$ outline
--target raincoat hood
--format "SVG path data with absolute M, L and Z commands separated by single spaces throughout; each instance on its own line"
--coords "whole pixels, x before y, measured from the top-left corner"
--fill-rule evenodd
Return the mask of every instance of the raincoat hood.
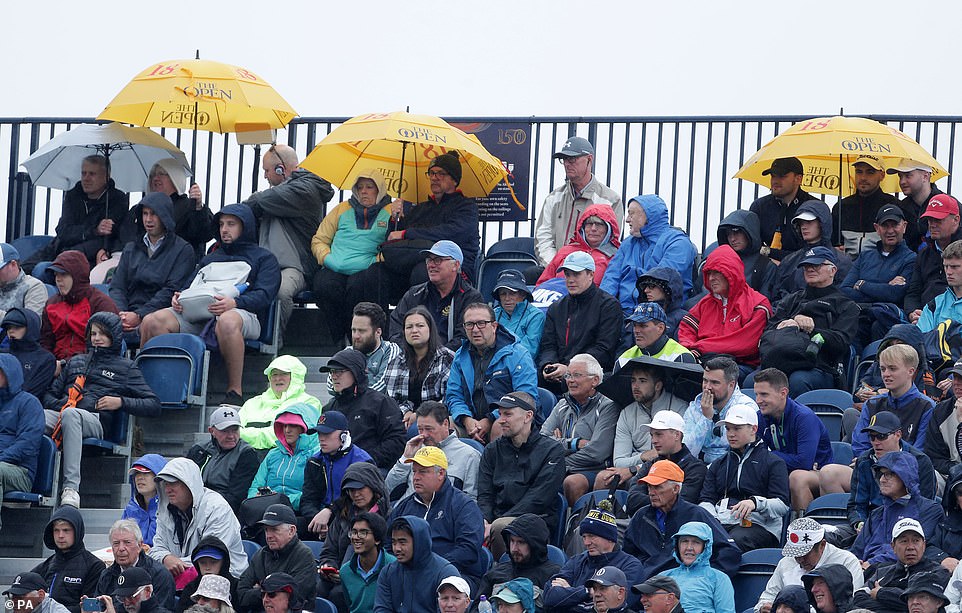
M 650 194 L 652 195 L 640 195 L 631 199 L 639 204 L 645 213 L 646 217 L 646 222 L 644 226 L 640 231 L 641 237 L 646 240 L 650 241 L 657 237 L 670 227 L 668 211 L 665 201 L 658 195 Z
M 727 244 L 722 244 L 708 256 L 702 271 L 704 287 L 709 288 L 709 271 L 720 272 L 725 278 L 729 286 L 729 303 L 736 301 L 745 294 L 748 285 L 744 275 L 744 266 L 738 254 Z
M 642 280 L 654 280 L 666 291 L 668 304 L 662 305 L 667 314 L 680 308 L 684 300 L 684 288 L 683 281 L 678 271 L 672 268 L 663 267 L 659 267 L 650 270 L 639 277 L 636 285 L 639 296 L 643 296 L 643 292 L 640 288 Z
M 594 204 L 587 207 L 578 218 L 576 227 L 579 228 L 570 243 L 581 245 L 586 252 L 596 248 L 610 258 L 614 255 L 621 243 L 620 238 L 620 228 L 611 205 Z M 605 237 L 598 247 L 591 247 L 586 240 L 584 229 L 584 224 L 587 219 L 594 216 L 601 219 L 609 226 Z
M 90 284 L 89 278 L 90 268 L 87 258 L 82 252 L 75 250 L 68 250 L 61 253 L 56 257 L 50 267 L 60 267 L 72 276 L 72 286 L 70 290 L 62 299 L 68 303 L 75 303 L 89 296 L 93 289 Z M 54 271 L 48 268 L 46 272 L 46 283 L 56 285 Z
M 672 545 L 673 557 L 680 565 L 684 565 L 678 553 L 678 541 L 681 536 L 693 536 L 702 541 L 705 545 L 703 551 L 699 554 L 694 562 L 690 565 L 692 568 L 702 566 L 709 566 L 712 553 L 712 545 L 713 537 L 711 528 L 706 524 L 702 522 L 687 522 L 681 526 L 676 534 L 672 536 Z
M 389 526 L 388 533 L 392 533 L 396 527 L 404 525 L 410 527 L 413 537 L 413 544 L 414 552 L 411 561 L 401 564 L 415 569 L 424 568 L 432 557 L 433 553 L 430 526 L 426 521 L 418 517 L 409 515 L 405 515 L 394 520 Z
M 136 206 L 138 215 L 140 215 L 143 207 L 151 208 L 159 218 L 164 227 L 166 235 L 175 232 L 176 228 L 176 223 L 173 213 L 173 203 L 169 195 L 160 192 L 150 192 Z
M 728 215 L 720 222 L 717 232 L 717 242 L 719 246 L 728 244 L 728 232 L 733 229 L 739 229 L 747 235 L 749 240 L 749 245 L 744 254 L 739 251 L 739 255 L 757 254 L 762 246 L 760 224 L 760 220 L 757 214 L 749 210 L 736 210 Z
M 172 158 L 164 158 L 155 163 L 166 171 L 174 186 L 178 194 L 186 193 L 187 175 L 186 169 L 178 162 Z M 165 222 L 165 227 L 173 230 L 173 226 L 167 226 Z
M 535 605 L 533 585 L 530 579 L 524 578 L 516 578 L 504 584 L 504 587 L 512 591 L 519 599 L 525 613 L 534 613 L 536 609 Z
M 321 413 L 316 407 L 306 403 L 299 402 L 285 407 L 276 417 L 273 428 L 280 448 L 284 449 L 292 456 L 297 450 L 306 448 L 315 434 L 307 434 L 307 430 L 316 425 Z M 306 431 L 299 435 L 297 445 L 293 449 L 289 447 L 284 436 L 283 427 L 286 414 L 296 416 Z
M 256 222 L 253 212 L 249 206 L 241 203 L 231 204 L 225 206 L 213 216 L 211 229 L 216 239 L 219 246 L 230 254 L 233 245 L 254 245 L 258 244 Z M 243 229 L 237 241 L 230 244 L 223 244 L 220 240 L 219 222 L 221 217 L 226 214 L 232 215 L 240 218 L 243 224 Z
M 205 536 L 191 552 L 191 559 L 193 560 L 197 553 L 204 549 L 213 548 L 223 553 L 221 569 L 219 575 L 229 579 L 231 578 L 230 572 L 230 552 L 228 548 L 219 538 L 212 536 Z M 200 576 L 200 569 L 196 561 L 192 562 Z
M 772 603 L 772 611 L 776 611 L 781 604 L 789 607 L 793 613 L 810 613 L 810 606 L 807 594 L 804 587 L 800 585 L 790 585 L 782 588 Z
M 369 462 L 356 462 L 347 467 L 341 480 L 342 484 L 352 481 L 357 481 L 370 488 L 374 494 L 374 499 L 375 503 L 388 500 L 388 494 L 385 483 L 377 466 Z M 343 486 L 340 494 L 350 502 L 350 498 Z
M 802 581 L 807 594 L 809 604 L 818 611 L 814 598 L 811 594 L 811 588 L 815 578 L 820 577 L 825 581 L 833 598 L 837 611 L 850 611 L 853 595 L 853 585 L 851 572 L 842 564 L 829 564 L 821 567 L 816 568 L 802 576 Z
M 157 454 L 146 454 L 130 464 L 132 466 L 139 465 L 149 469 L 156 476 L 167 465 L 168 461 L 164 456 Z M 129 476 L 129 481 L 131 488 L 131 500 L 135 500 L 137 493 L 134 482 L 135 473 Z M 160 484 L 158 484 L 158 492 L 160 488 Z
M 876 464 L 875 469 L 886 468 L 897 475 L 903 482 L 909 494 L 913 497 L 920 497 L 918 470 L 918 462 L 912 454 L 904 451 L 887 452 Z
M 96 353 L 104 353 L 114 355 L 120 355 L 122 351 L 123 331 L 122 324 L 120 318 L 117 314 L 102 311 L 92 314 L 87 323 L 85 331 L 85 338 L 87 342 L 87 350 Z M 90 343 L 91 326 L 97 323 L 112 338 L 111 346 L 102 348 L 93 347 Z
M 927 369 L 928 365 L 926 357 L 925 345 L 923 335 L 919 327 L 913 324 L 895 324 L 885 336 L 879 346 L 878 353 L 891 346 L 893 340 L 899 340 L 915 349 L 920 357 L 920 369 Z
M 347 348 L 338 352 L 329 360 L 328 365 L 334 364 L 338 364 L 349 370 L 352 374 L 355 380 L 355 384 L 353 388 L 354 393 L 366 388 L 368 383 L 366 358 L 363 353 L 352 348 Z M 341 394 L 348 392 L 352 388 L 347 388 Z
M 53 526 L 56 521 L 65 521 L 73 526 L 75 533 L 74 544 L 64 552 L 68 554 L 78 552 L 85 549 L 83 541 L 85 534 L 85 527 L 83 517 L 78 509 L 68 505 L 64 505 L 55 510 L 44 530 L 44 543 L 47 548 L 59 553 L 53 538 Z
M 821 227 L 821 238 L 819 244 L 832 249 L 833 224 L 830 209 L 825 203 L 819 200 L 809 200 L 799 206 L 796 216 L 806 212 L 812 213 L 820 223 Z M 796 224 L 793 221 L 793 227 L 794 231 L 799 238 L 800 243 L 804 245 L 805 241 L 803 240 Z
M 274 402 L 278 400 L 282 402 L 286 399 L 296 397 L 306 392 L 305 380 L 307 371 L 306 366 L 296 357 L 289 355 L 281 355 L 274 359 L 263 371 L 268 381 L 268 388 L 264 394 L 269 397 L 269 402 Z M 278 398 L 270 386 L 270 372 L 275 369 L 291 373 L 291 381 L 287 390 Z
M 158 476 L 167 476 L 175 478 L 185 484 L 191 492 L 192 498 L 192 510 L 196 512 L 205 493 L 205 489 L 199 467 L 190 458 L 172 458 L 158 474 Z M 158 482 L 159 509 L 166 509 L 169 503 L 162 482 Z
M 528 512 L 519 516 L 501 531 L 501 536 L 504 542 L 506 551 L 510 549 L 510 537 L 514 536 L 523 539 L 530 547 L 530 557 L 528 561 L 517 566 L 524 567 L 537 567 L 548 561 L 547 547 L 550 534 L 546 522 L 539 516 Z
M 0 404 L 4 404 L 21 391 L 24 380 L 23 370 L 19 361 L 14 355 L 7 353 L 0 353 L 0 368 L 7 380 L 7 386 L 0 389 Z
M 357 177 L 351 188 L 353 192 L 357 184 L 358 180 L 364 178 L 372 180 L 376 184 L 377 190 L 377 204 L 373 206 L 382 206 L 386 204 L 385 199 L 390 203 L 391 196 L 387 191 L 386 186 L 386 182 L 380 169 L 374 168 L 370 168 L 358 172 Z M 352 200 L 356 199 L 352 195 Z

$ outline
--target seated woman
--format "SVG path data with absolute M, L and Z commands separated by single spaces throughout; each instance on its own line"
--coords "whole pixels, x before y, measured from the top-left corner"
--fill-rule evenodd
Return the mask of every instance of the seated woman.
M 64 487 L 60 497 L 61 505 L 80 506 L 79 488 L 82 441 L 88 437 L 104 438 L 105 433 L 111 433 L 116 411 L 124 411 L 135 416 L 158 417 L 161 413 L 160 401 L 148 385 L 136 364 L 121 354 L 122 325 L 119 316 L 114 313 L 99 312 L 91 315 L 86 325 L 87 352 L 70 358 L 54 381 L 44 398 L 46 433 L 61 441 L 63 456 L 63 477 Z
M 567 255 L 575 251 L 583 251 L 589 253 L 595 261 L 594 283 L 599 286 L 610 261 L 620 246 L 620 229 L 612 207 L 604 204 L 594 204 L 587 207 L 577 219 L 577 231 L 569 243 L 559 249 L 535 284 L 540 284 L 552 278 L 564 278 L 563 272 L 558 270 Z
M 704 522 L 687 522 L 681 526 L 672 538 L 674 558 L 678 561 L 679 566 L 661 573 L 677 581 L 682 593 L 681 600 L 681 608 L 688 612 L 702 612 L 735 613 L 734 591 L 730 578 L 724 573 L 710 566 L 710 560 L 712 553 L 712 529 Z
M 152 546 L 156 528 L 157 505 L 159 500 L 157 484 L 154 477 L 167 465 L 167 459 L 157 454 L 147 454 L 132 463 L 129 473 L 131 495 L 121 518 L 136 521 L 141 530 L 144 544 Z
M 257 495 L 260 487 L 268 487 L 275 492 L 287 495 L 294 510 L 298 511 L 304 483 L 304 470 L 309 459 L 319 448 L 316 434 L 307 434 L 307 430 L 317 422 L 321 412 L 308 403 L 294 403 L 284 408 L 275 418 L 273 427 L 276 437 L 276 446 L 270 450 L 255 475 L 248 493 L 249 498 Z
M 654 302 L 659 304 L 665 312 L 668 318 L 667 327 L 670 338 L 677 338 L 678 328 L 680 322 L 686 313 L 683 306 L 685 300 L 684 283 L 678 271 L 672 268 L 661 267 L 648 270 L 638 278 L 636 283 L 638 302 Z
M 424 306 L 416 306 L 403 317 L 404 340 L 401 344 L 402 352 L 388 362 L 384 373 L 385 394 L 394 399 L 402 410 L 405 428 L 411 428 L 415 421 L 415 410 L 426 400 L 443 401 L 447 383 L 454 357 L 454 352 L 442 345 L 431 313 Z
M 495 309 L 495 318 L 499 325 L 504 326 L 526 348 L 533 357 L 537 356 L 546 316 L 542 310 L 533 306 L 533 296 L 526 286 L 523 275 L 519 270 L 508 269 L 499 273 L 492 296 L 497 305 Z
M 365 282 L 364 275 L 357 275 L 377 261 L 379 247 L 386 237 L 390 219 L 390 197 L 385 188 L 385 181 L 379 169 L 368 169 L 360 172 L 351 190 L 351 197 L 337 206 L 325 216 L 311 241 L 311 251 L 320 266 L 313 279 L 313 290 L 318 308 L 322 311 L 334 342 L 339 344 L 350 330 L 352 309 L 362 298 L 361 286 Z
M 315 408 L 319 414 L 321 410 L 320 400 L 306 392 L 305 379 L 307 371 L 306 367 L 296 356 L 282 355 L 274 359 L 264 371 L 268 381 L 268 388 L 265 392 L 246 401 L 240 411 L 241 428 L 240 433 L 241 438 L 257 451 L 261 460 L 275 445 L 277 438 L 274 429 L 274 419 L 284 407 L 296 403 L 306 403 Z

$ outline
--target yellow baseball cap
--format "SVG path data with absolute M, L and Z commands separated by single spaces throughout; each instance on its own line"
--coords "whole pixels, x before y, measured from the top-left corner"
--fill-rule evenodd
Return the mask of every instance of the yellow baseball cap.
M 445 454 L 440 448 L 432 446 L 424 446 L 417 451 L 413 457 L 405 460 L 405 463 L 417 463 L 421 466 L 425 467 L 438 466 L 446 470 L 448 467 L 448 461 Z

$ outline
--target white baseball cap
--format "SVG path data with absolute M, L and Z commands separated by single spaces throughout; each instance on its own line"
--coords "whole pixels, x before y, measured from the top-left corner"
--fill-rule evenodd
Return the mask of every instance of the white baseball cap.
M 645 424 L 641 426 L 651 429 L 660 430 L 674 430 L 684 432 L 684 420 L 682 416 L 675 412 L 670 410 L 663 410 L 656 413 L 649 424 Z
M 452 587 L 461 593 L 471 598 L 471 593 L 470 588 L 466 580 L 459 576 L 448 576 L 441 581 L 436 591 L 440 593 L 442 588 L 446 586 Z
M 758 426 L 758 421 L 757 412 L 749 407 L 743 406 L 734 406 L 729 408 L 725 416 L 721 421 L 728 425 L 751 425 Z
M 925 538 L 924 530 L 921 524 L 917 520 L 910 518 L 905 518 L 898 521 L 893 528 L 892 537 L 893 541 L 902 534 L 910 531 L 915 532 L 924 538 Z

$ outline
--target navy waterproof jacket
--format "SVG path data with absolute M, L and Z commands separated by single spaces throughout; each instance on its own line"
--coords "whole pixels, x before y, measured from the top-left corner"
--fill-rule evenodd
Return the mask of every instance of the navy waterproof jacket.
M 584 552 L 569 558 L 560 571 L 543 586 L 545 611 L 574 612 L 590 610 L 591 599 L 585 584 L 598 570 L 606 566 L 614 566 L 623 571 L 630 585 L 640 584 L 645 578 L 643 567 L 636 558 L 619 549 L 609 553 L 592 556 Z M 631 609 L 638 603 L 640 596 L 630 591 L 625 604 Z M 551 581 L 556 578 L 563 578 L 572 587 L 566 588 L 551 585 Z
M 863 250 L 839 286 L 842 292 L 856 302 L 861 303 L 890 302 L 902 307 L 908 286 L 911 280 L 917 255 L 911 251 L 903 240 L 889 255 L 883 255 L 880 240 L 873 248 Z M 902 276 L 907 282 L 902 285 L 892 285 L 888 283 L 897 276 Z M 853 286 L 860 280 L 865 282 L 856 290 Z
M 432 195 L 425 202 L 414 205 L 407 204 L 397 227 L 405 232 L 402 238 L 412 240 L 428 240 L 434 242 L 441 240 L 449 240 L 454 242 L 462 249 L 463 259 L 461 269 L 472 283 L 476 281 L 477 265 L 480 250 L 479 217 L 478 205 L 475 200 L 466 197 L 458 191 L 448 194 L 444 194 L 439 201 Z
M 404 516 L 393 520 L 389 526 L 389 535 L 400 522 L 406 524 L 410 527 L 413 537 L 413 558 L 405 563 L 396 560 L 380 571 L 373 613 L 437 613 L 437 597 L 436 588 L 445 577 L 460 576 L 455 566 L 439 555 L 432 551 L 431 529 L 427 522 L 418 517 Z
M 23 378 L 22 389 L 40 399 L 49 388 L 53 380 L 56 369 L 56 359 L 53 354 L 40 345 L 41 318 L 38 314 L 28 309 L 14 307 L 7 312 L 7 316 L 13 314 L 20 313 L 26 322 L 26 331 L 22 339 L 9 339 L 9 353 L 18 359 L 23 369 Z
M 835 462 L 827 427 L 810 408 L 797 402 L 789 397 L 786 401 L 786 405 L 780 424 L 776 424 L 773 417 L 758 412 L 758 434 L 773 452 L 784 460 L 789 473 L 795 470 L 812 470 Z M 779 425 L 781 429 L 781 436 L 776 435 Z
M 25 468 L 32 482 L 36 472 L 40 445 L 45 426 L 43 409 L 36 397 L 22 389 L 23 381 L 23 372 L 20 362 L 13 355 L 0 353 L 0 369 L 6 377 L 7 386 L 0 388 L 0 462 L 4 462 Z

